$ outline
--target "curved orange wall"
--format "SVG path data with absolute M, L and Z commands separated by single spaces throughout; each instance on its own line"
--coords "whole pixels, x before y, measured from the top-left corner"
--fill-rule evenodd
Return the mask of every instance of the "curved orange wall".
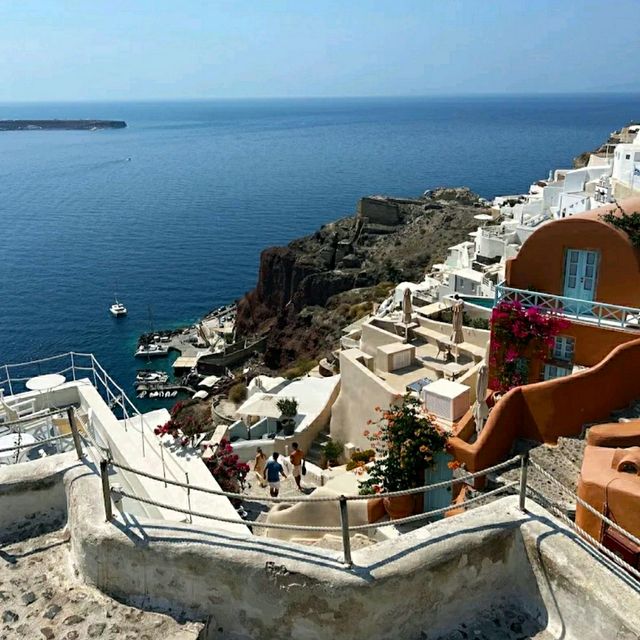
M 515 439 L 521 437 L 549 443 L 555 443 L 558 437 L 579 435 L 585 423 L 606 419 L 612 410 L 624 407 L 634 400 L 640 398 L 640 376 L 638 370 L 640 363 L 640 337 L 617 347 L 596 366 L 574 375 L 515 388 L 506 394 L 492 410 L 483 430 L 475 443 L 471 444 L 457 437 L 449 438 L 451 453 L 471 471 L 477 471 L 497 463 L 508 455 Z
M 640 308 L 640 262 L 638 253 L 631 243 L 627 235 L 614 227 L 597 219 L 576 217 L 548 222 L 529 237 L 522 246 L 517 256 L 507 262 L 505 283 L 510 287 L 559 295 L 564 294 L 564 265 L 566 249 L 595 250 L 601 254 L 596 284 L 595 299 L 602 302 Z

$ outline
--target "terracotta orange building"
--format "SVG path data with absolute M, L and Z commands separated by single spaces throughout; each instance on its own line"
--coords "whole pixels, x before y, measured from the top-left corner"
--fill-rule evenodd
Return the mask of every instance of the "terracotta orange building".
M 483 469 L 508 457 L 516 440 L 522 438 L 553 444 L 561 436 L 580 436 L 585 425 L 607 420 L 611 413 L 640 399 L 640 252 L 627 233 L 602 219 L 610 211 L 617 217 L 640 212 L 640 198 L 633 198 L 620 203 L 545 224 L 524 243 L 518 255 L 507 263 L 505 281 L 498 286 L 497 302 L 513 302 L 526 311 L 533 308 L 556 313 L 570 322 L 554 339 L 548 350 L 523 354 L 521 366 L 526 383 L 511 389 L 494 404 L 484 428 L 476 438 L 474 429 L 463 419 L 455 437 L 450 438 L 452 454 L 471 471 Z M 600 513 L 633 509 L 636 515 L 640 509 L 640 475 L 629 472 L 633 466 L 626 458 L 633 453 L 627 447 L 640 445 L 640 422 L 631 440 L 601 439 L 597 445 L 589 440 L 583 465 L 580 493 Z M 578 505 L 578 521 L 598 540 L 605 535 L 600 520 Z M 640 518 L 623 518 L 634 534 L 640 536 Z M 623 426 L 617 423 L 609 427 L 615 432 Z M 613 479 L 615 488 L 605 491 Z
M 610 212 L 620 218 L 623 212 L 612 204 L 599 209 L 548 223 L 535 232 L 523 245 L 518 255 L 507 263 L 505 282 L 498 289 L 498 300 L 518 300 L 525 306 L 535 306 L 560 313 L 572 323 L 556 341 L 551 361 L 529 363 L 529 382 L 552 379 L 572 373 L 575 367 L 590 367 L 598 363 L 617 346 L 633 339 L 640 328 L 636 311 L 640 306 L 640 252 L 632 243 L 628 235 L 602 219 L 603 214 Z M 640 197 L 623 202 L 621 206 L 626 213 L 640 212 Z

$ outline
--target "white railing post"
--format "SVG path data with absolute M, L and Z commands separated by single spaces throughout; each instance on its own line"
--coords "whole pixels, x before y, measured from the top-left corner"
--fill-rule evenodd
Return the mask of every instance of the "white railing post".
M 167 487 L 166 476 L 166 468 L 164 456 L 164 446 L 162 441 L 160 440 L 159 442 L 160 446 L 161 456 L 162 468 L 163 472 L 164 484 L 165 488 Z
M 96 360 L 95 362 L 95 358 L 92 353 L 91 356 L 91 368 L 93 375 L 94 387 L 96 390 L 98 389 L 96 372 L 95 368 Z
M 74 382 L 76 379 L 75 362 L 74 357 L 74 353 L 72 352 L 70 353 L 71 363 L 72 378 Z
M 8 365 L 5 365 L 8 386 L 9 388 L 9 394 L 13 396 L 13 390 L 10 376 L 9 371 Z

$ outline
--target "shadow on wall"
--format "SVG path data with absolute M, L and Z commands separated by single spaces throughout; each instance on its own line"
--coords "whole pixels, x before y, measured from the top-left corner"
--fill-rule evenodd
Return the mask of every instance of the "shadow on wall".
M 471 471 L 481 470 L 502 460 L 509 454 L 515 439 L 520 437 L 554 444 L 560 436 L 576 436 L 580 434 L 585 423 L 606 419 L 612 411 L 626 406 L 640 397 L 640 377 L 636 375 L 637 365 L 640 360 L 640 338 L 619 346 L 594 367 L 567 377 L 536 383 L 513 389 L 506 394 L 493 409 L 482 432 L 475 443 L 471 444 L 458 437 L 450 438 L 451 453 Z

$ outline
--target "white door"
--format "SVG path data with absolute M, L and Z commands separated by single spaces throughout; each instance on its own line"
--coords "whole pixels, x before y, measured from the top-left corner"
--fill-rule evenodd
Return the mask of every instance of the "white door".
M 564 296 L 576 300 L 594 301 L 598 264 L 598 253 L 594 251 L 568 249 L 565 258 L 564 291 Z M 591 306 L 573 302 L 565 302 L 565 310 L 571 313 L 585 314 L 590 312 Z

